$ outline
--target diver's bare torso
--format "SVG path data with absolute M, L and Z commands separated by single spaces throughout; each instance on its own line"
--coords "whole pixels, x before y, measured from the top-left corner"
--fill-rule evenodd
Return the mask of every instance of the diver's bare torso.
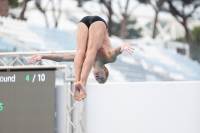
M 108 63 L 113 62 L 117 59 L 111 59 L 110 54 L 112 51 L 113 50 L 107 33 L 106 31 L 104 39 L 101 45 L 101 46 L 97 52 L 96 56 L 95 61 L 101 61 L 105 63 L 105 64 Z

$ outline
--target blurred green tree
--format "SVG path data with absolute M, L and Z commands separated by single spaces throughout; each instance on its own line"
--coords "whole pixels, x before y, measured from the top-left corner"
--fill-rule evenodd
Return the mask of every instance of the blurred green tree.
M 197 60 L 200 64 L 200 26 L 196 26 L 196 28 L 195 26 L 191 32 L 192 45 L 191 43 L 191 46 L 192 52 L 191 56 L 192 54 L 192 59 Z
M 194 28 L 191 32 L 191 37 L 193 42 L 198 45 L 200 46 L 200 26 L 196 26 L 198 27 L 194 27 Z
M 20 3 L 19 4 L 18 0 L 9 0 L 9 6 L 13 8 L 14 8 L 18 7 Z
M 190 55 L 190 56 L 193 60 L 197 60 L 200 64 L 200 53 L 199 55 L 200 51 L 200 26 L 196 26 L 198 27 L 194 27 L 191 32 L 190 32 L 192 41 L 190 45 L 190 48 L 192 52 Z M 186 38 L 185 36 L 183 37 L 178 38 L 174 41 L 185 42 L 186 42 Z
M 55 5 L 55 0 L 47 0 L 45 6 L 42 5 L 42 0 L 24 0 L 19 2 L 18 0 L 0 0 L 0 16 L 6 16 L 11 15 L 11 17 L 23 20 L 26 20 L 25 15 L 25 14 L 27 7 L 28 2 L 33 1 L 35 1 L 35 5 L 38 10 L 44 15 L 45 21 L 47 26 L 49 26 L 49 23 L 46 15 L 46 11 L 47 7 L 51 4 L 52 8 L 51 8 L 54 21 L 54 26 L 57 27 L 58 25 L 61 14 L 61 10 L 62 0 L 57 0 L 57 4 L 56 4 Z M 13 8 L 20 8 L 18 7 L 22 8 L 20 14 L 16 14 L 12 12 L 9 13 L 9 8 L 15 9 Z M 57 8 L 56 10 L 56 6 L 57 5 L 58 10 Z
M 50 0 L 52 5 L 52 13 L 54 20 L 54 27 L 58 27 L 59 22 L 61 15 L 62 10 L 61 12 L 61 10 L 62 0 L 58 0 L 57 3 L 58 1 L 57 5 L 57 9 L 56 10 L 56 5 L 54 1 L 55 0 Z
M 126 38 L 127 39 L 131 39 L 140 38 L 141 36 L 141 30 L 142 30 L 141 28 L 135 29 L 134 26 L 137 22 L 136 19 L 131 20 L 130 18 L 127 22 L 125 29 L 126 28 L 125 32 L 126 31 L 124 39 Z M 119 31 L 121 24 L 122 23 L 118 23 L 114 22 L 113 25 L 112 29 L 113 31 L 113 35 L 120 37 L 120 33 Z
M 146 4 L 150 4 L 153 8 L 155 12 L 155 16 L 154 21 L 153 31 L 152 38 L 155 38 L 156 36 L 156 25 L 158 20 L 158 16 L 159 12 L 163 10 L 163 7 L 164 3 L 168 0 L 136 0 L 139 1 L 141 3 Z
M 113 25 L 113 22 L 112 17 L 114 14 L 112 7 L 112 2 L 114 1 L 110 0 L 99 0 L 99 3 L 105 6 L 106 7 L 108 12 L 104 14 L 106 14 L 108 18 L 108 31 L 110 37 L 113 33 L 112 29 Z
M 200 27 L 200 26 L 197 26 L 193 28 L 190 33 L 192 44 L 194 44 L 199 45 L 200 48 Z M 184 42 L 186 42 L 186 37 L 180 37 L 176 39 L 175 40 L 175 41 Z
M 126 38 L 129 39 L 138 38 L 142 37 L 141 33 L 142 29 L 140 28 L 136 29 L 135 27 L 134 29 L 134 25 L 138 22 L 137 21 L 136 19 L 130 20 L 129 18 L 127 25 L 127 31 Z
M 0 0 L 0 15 L 3 16 L 8 17 L 6 16 L 10 15 L 14 18 L 18 18 L 18 19 L 25 20 L 24 15 L 26 9 L 27 3 L 31 0 L 24 0 L 21 2 L 20 2 L 17 0 Z M 15 9 L 13 8 L 19 8 L 17 7 L 22 7 L 22 10 L 19 16 L 19 17 L 16 16 L 16 14 L 10 13 L 9 12 L 9 8 Z
M 198 8 L 199 6 L 200 8 L 200 0 L 167 0 L 167 2 L 169 6 L 170 7 L 165 9 L 165 10 L 171 13 L 184 28 L 185 30 L 185 36 L 186 40 L 189 45 L 189 46 L 190 47 L 191 43 L 191 39 L 187 23 L 188 18 L 192 18 L 194 14 Z M 190 58 L 191 56 L 191 52 L 192 54 L 191 48 L 190 48 L 189 48 L 190 52 Z
M 77 7 L 78 6 L 79 7 L 83 7 L 84 3 L 88 1 L 93 1 L 91 0 L 76 0 L 78 3 Z
M 54 27 L 57 27 L 58 26 L 61 15 L 62 10 L 61 12 L 61 10 L 62 0 L 57 0 L 57 4 L 56 4 L 54 0 L 48 0 L 46 1 L 46 5 L 44 5 L 46 6 L 42 5 L 42 0 L 35 0 L 35 5 L 38 10 L 43 14 L 45 19 L 46 25 L 48 28 L 49 24 L 48 19 L 46 14 L 46 10 L 51 3 L 52 8 L 51 8 L 54 21 Z M 57 9 L 56 10 L 56 5 L 57 5 Z
M 122 39 L 128 38 L 127 37 L 126 33 L 127 34 L 130 32 L 127 32 L 127 25 L 130 17 L 133 11 L 134 10 L 140 5 L 138 4 L 135 6 L 131 7 L 132 5 L 130 4 L 130 0 L 125 0 L 121 1 L 123 0 L 119 0 L 117 1 L 120 13 L 122 17 L 122 19 L 120 23 L 120 27 L 119 30 L 120 28 L 120 33 L 119 37 Z M 125 6 L 123 6 L 122 2 L 125 2 Z M 130 9 L 130 11 L 127 10 Z
M 35 3 L 36 8 L 43 14 L 46 24 L 47 28 L 49 25 L 48 20 L 46 15 L 46 11 L 45 8 L 47 8 L 50 2 L 49 0 L 48 0 L 46 5 L 44 9 L 42 6 L 42 4 L 41 0 L 36 0 Z
M 191 32 L 191 34 L 192 42 L 193 42 L 191 46 L 192 52 L 192 59 L 199 61 L 200 64 L 200 26 L 197 26 L 196 28 L 195 26 Z
M 16 0 L 11 0 L 13 1 L 13 5 L 14 3 L 16 7 L 20 5 L 21 7 L 22 5 L 22 10 L 20 14 L 19 19 L 23 20 L 27 20 L 26 19 L 24 16 L 27 6 L 27 3 L 32 0 L 23 0 L 23 2 L 21 3 L 17 3 Z

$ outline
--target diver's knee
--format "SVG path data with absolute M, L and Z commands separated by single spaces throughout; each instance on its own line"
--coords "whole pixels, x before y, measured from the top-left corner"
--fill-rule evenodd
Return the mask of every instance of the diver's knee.
M 84 56 L 85 58 L 85 51 L 77 51 L 76 55 L 83 58 Z

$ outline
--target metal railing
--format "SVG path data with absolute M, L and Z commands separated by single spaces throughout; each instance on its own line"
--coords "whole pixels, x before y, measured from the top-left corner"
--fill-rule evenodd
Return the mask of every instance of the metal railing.
M 77 101 L 73 99 L 73 89 L 75 78 L 74 79 L 73 68 L 66 62 L 57 62 L 49 60 L 43 59 L 31 65 L 29 64 L 29 60 L 33 55 L 38 54 L 62 54 L 73 53 L 76 51 L 59 51 L 55 52 L 51 51 L 46 51 L 48 52 L 18 52 L 0 53 L 0 70 L 8 70 L 8 71 L 12 69 L 34 69 L 51 68 L 55 68 L 59 71 L 61 71 L 66 74 L 64 79 L 63 79 L 65 84 L 66 94 L 66 115 L 66 119 L 65 132 L 68 133 L 84 133 L 84 110 L 84 100 L 82 101 Z

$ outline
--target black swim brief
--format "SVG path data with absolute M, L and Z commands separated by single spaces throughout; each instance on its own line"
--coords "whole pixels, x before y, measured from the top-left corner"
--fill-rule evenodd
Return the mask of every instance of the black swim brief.
M 82 22 L 89 28 L 91 24 L 97 21 L 101 21 L 105 23 L 107 29 L 107 25 L 105 21 L 105 20 L 98 16 L 87 16 L 85 17 L 78 23 Z

